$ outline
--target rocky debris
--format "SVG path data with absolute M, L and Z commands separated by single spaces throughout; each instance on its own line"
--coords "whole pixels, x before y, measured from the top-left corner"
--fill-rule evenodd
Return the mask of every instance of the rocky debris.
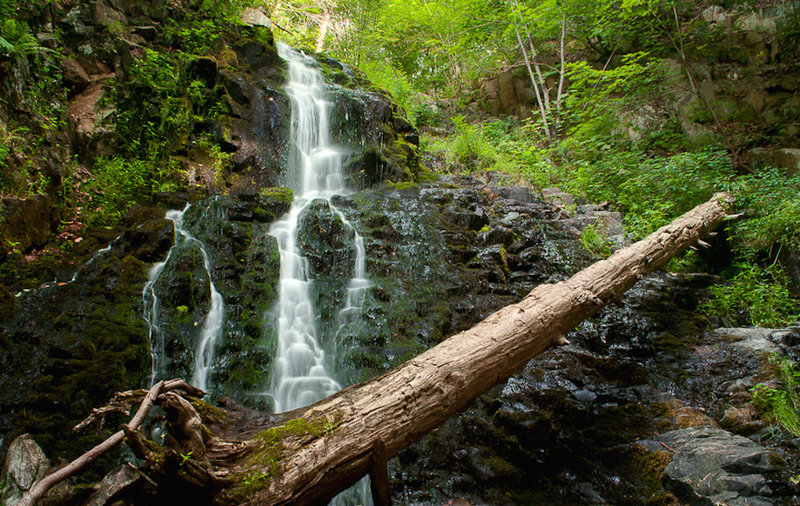
M 13 440 L 7 450 L 0 479 L 0 483 L 5 485 L 0 492 L 0 502 L 5 506 L 14 506 L 21 500 L 25 493 L 31 489 L 34 483 L 49 474 L 51 467 L 47 457 L 30 435 L 22 434 Z
M 663 433 L 651 440 L 664 445 L 675 454 L 664 470 L 664 485 L 674 492 L 679 499 L 694 504 L 724 504 L 737 505 L 773 504 L 769 498 L 773 492 L 768 483 L 767 477 L 780 469 L 781 459 L 763 447 L 746 438 L 732 434 L 722 429 L 711 427 L 692 427 Z

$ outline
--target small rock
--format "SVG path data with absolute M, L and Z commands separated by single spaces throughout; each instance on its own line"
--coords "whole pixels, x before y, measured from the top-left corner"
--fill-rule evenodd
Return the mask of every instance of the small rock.
M 572 392 L 572 396 L 580 403 L 585 404 L 591 404 L 597 396 L 595 393 L 588 390 L 582 390 L 577 390 Z
M 85 69 L 76 60 L 69 58 L 63 58 L 60 63 L 64 82 L 69 87 L 75 92 L 80 92 L 88 86 L 91 80 Z
M 567 207 L 575 204 L 574 196 L 568 193 L 564 192 L 559 188 L 555 187 L 551 188 L 546 188 L 541 190 L 542 195 L 544 200 L 556 206 Z
M 109 27 L 119 25 L 123 27 L 128 24 L 126 16 L 121 12 L 101 2 L 97 1 L 92 3 L 92 17 L 94 24 Z

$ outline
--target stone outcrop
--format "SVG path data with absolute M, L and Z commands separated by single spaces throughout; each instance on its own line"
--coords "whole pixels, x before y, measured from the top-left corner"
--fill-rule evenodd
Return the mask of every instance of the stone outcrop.
M 690 427 L 665 433 L 654 439 L 655 443 L 661 443 L 674 452 L 670 462 L 664 470 L 664 481 L 666 486 L 673 491 L 680 500 L 693 504 L 723 504 L 736 505 L 773 504 L 769 498 L 773 493 L 766 478 L 777 473 L 781 466 L 781 459 L 770 451 L 748 439 L 715 427 Z

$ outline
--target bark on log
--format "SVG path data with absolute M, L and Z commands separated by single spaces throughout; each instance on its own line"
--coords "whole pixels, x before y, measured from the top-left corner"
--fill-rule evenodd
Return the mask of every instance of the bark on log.
M 210 478 L 226 483 L 214 501 L 219 504 L 318 504 L 327 501 L 368 473 L 379 474 L 376 467 L 445 421 L 491 387 L 505 380 L 518 371 L 533 357 L 559 342 L 563 334 L 610 302 L 616 300 L 637 281 L 653 270 L 663 267 L 670 258 L 692 245 L 726 219 L 726 209 L 732 199 L 728 194 L 717 194 L 713 198 L 642 240 L 583 270 L 565 282 L 538 286 L 520 302 L 501 309 L 471 329 L 456 335 L 386 374 L 348 388 L 311 406 L 286 414 L 278 426 L 264 419 L 245 422 L 234 413 L 227 427 L 211 427 L 216 437 L 210 439 L 207 453 L 212 469 Z

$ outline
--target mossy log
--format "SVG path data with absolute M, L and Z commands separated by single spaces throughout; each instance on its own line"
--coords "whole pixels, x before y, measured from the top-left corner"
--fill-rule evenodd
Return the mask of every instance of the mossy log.
M 581 271 L 567 281 L 539 286 L 520 302 L 501 309 L 471 329 L 458 334 L 391 371 L 363 383 L 353 385 L 313 405 L 280 415 L 269 415 L 248 410 L 226 400 L 218 409 L 203 403 L 173 403 L 173 409 L 189 411 L 175 419 L 195 420 L 199 414 L 204 424 L 171 424 L 178 433 L 166 438 L 172 449 L 198 465 L 180 465 L 180 476 L 167 476 L 172 468 L 147 445 L 138 444 L 140 456 L 148 461 L 154 476 L 174 485 L 179 482 L 217 504 L 322 504 L 369 473 L 376 479 L 372 490 L 379 505 L 389 501 L 385 461 L 457 413 L 485 391 L 516 373 L 534 356 L 563 341 L 563 334 L 610 302 L 619 299 L 628 288 L 651 271 L 663 267 L 671 257 L 694 244 L 726 219 L 730 196 L 719 194 L 646 238 Z

